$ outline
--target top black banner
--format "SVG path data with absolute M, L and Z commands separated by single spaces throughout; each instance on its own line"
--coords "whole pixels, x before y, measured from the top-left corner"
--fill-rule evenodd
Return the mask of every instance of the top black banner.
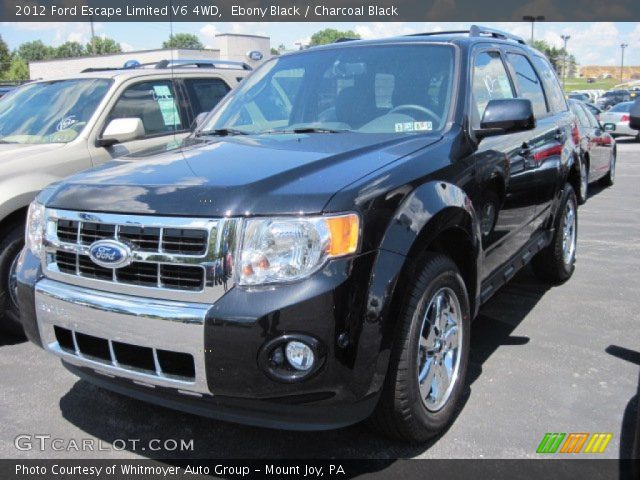
M 312 1 L 288 0 L 69 0 L 2 0 L 0 7 L 0 18 L 6 22 L 45 22 L 78 21 L 120 22 L 163 21 L 185 22 L 189 21 L 226 22 L 260 21 L 264 22 L 377 21 L 451 21 L 472 22 L 495 21 L 638 21 L 640 14 L 636 0 L 566 0 L 560 1 L 506 0 L 318 0 Z

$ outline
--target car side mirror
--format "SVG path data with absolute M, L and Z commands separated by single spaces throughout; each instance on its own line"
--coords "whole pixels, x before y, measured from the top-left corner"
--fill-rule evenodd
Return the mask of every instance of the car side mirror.
M 630 112 L 630 119 L 629 124 L 632 129 L 636 130 L 640 130 L 640 99 L 637 99 L 631 107 Z
M 144 126 L 140 118 L 117 118 L 110 121 L 103 133 L 97 142 L 99 146 L 109 146 L 143 137 L 145 134 Z
M 202 124 L 206 117 L 208 116 L 209 112 L 205 111 L 200 113 L 196 116 L 192 125 L 192 130 L 195 130 L 199 128 Z
M 534 115 L 532 103 L 529 99 L 521 99 L 493 99 L 488 102 L 481 120 L 480 129 L 474 131 L 477 137 L 482 138 L 489 136 L 522 131 L 531 130 L 536 127 L 536 121 Z

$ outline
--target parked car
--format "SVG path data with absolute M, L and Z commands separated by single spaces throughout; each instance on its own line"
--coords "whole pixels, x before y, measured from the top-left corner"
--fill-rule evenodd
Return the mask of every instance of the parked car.
M 631 100 L 630 94 L 628 90 L 611 90 L 606 92 L 600 97 L 596 103 L 597 106 L 603 110 L 607 110 L 616 105 L 623 102 L 627 102 Z
M 342 427 L 368 418 L 386 434 L 408 441 L 422 441 L 442 431 L 453 420 L 463 397 L 470 347 L 470 323 L 483 303 L 530 260 L 537 275 L 553 284 L 567 281 L 574 271 L 577 241 L 577 190 L 580 184 L 572 133 L 574 121 L 550 62 L 519 37 L 474 25 L 468 34 L 440 33 L 367 41 L 346 41 L 270 58 L 228 95 L 180 148 L 137 161 L 113 162 L 54 184 L 40 193 L 29 209 L 26 246 L 18 262 L 17 293 L 27 337 L 62 360 L 69 370 L 103 387 L 170 407 L 216 418 L 270 427 L 313 430 Z
M 604 185 L 609 186 L 613 185 L 615 178 L 616 155 L 617 153 L 615 141 L 604 129 L 588 108 L 587 104 L 574 100 L 568 100 L 569 107 L 576 116 L 579 133 L 578 152 L 580 159 L 580 172 L 581 184 L 580 189 L 577 193 L 578 202 L 582 204 L 586 202 L 588 194 L 588 185 L 600 180 Z
M 24 223 L 27 206 L 39 191 L 48 184 L 74 173 L 147 148 L 157 147 L 185 137 L 190 131 L 190 126 L 200 112 L 208 111 L 249 72 L 249 67 L 239 63 L 199 61 L 178 63 L 162 62 L 154 66 L 131 69 L 98 69 L 67 77 L 33 82 L 22 86 L 0 102 L 0 329 L 14 333 L 20 332 L 15 294 L 15 267 L 18 255 L 23 245 Z
M 568 99 L 570 99 L 585 102 L 590 102 L 591 100 L 588 94 L 584 93 L 571 93 L 568 95 Z
M 630 110 L 634 103 L 635 102 L 623 102 L 613 107 L 609 110 L 601 115 L 601 121 L 605 130 L 609 132 L 612 137 L 629 136 L 635 137 L 636 141 L 640 141 L 640 133 L 636 130 L 632 129 L 630 125 Z

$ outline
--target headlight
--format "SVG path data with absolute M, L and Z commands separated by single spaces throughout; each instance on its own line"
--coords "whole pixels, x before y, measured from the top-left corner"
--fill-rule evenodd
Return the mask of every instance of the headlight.
M 36 201 L 33 201 L 29 207 L 27 218 L 25 237 L 25 242 L 28 249 L 36 256 L 40 256 L 42 247 L 45 225 L 45 207 Z
M 283 218 L 260 218 L 247 220 L 244 232 L 240 261 L 239 285 L 254 285 L 295 281 L 310 275 L 323 266 L 328 259 L 355 253 L 358 247 L 359 233 L 359 218 L 355 213 L 335 216 Z

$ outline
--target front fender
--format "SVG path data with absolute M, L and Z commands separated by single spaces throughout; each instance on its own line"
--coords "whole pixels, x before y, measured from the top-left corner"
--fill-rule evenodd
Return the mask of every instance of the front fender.
M 383 385 L 393 344 L 396 318 L 399 312 L 398 305 L 394 301 L 400 276 L 411 260 L 411 255 L 417 249 L 430 244 L 443 231 L 453 227 L 463 229 L 473 244 L 476 272 L 480 271 L 480 230 L 472 204 L 465 192 L 455 185 L 440 181 L 431 181 L 422 185 L 407 195 L 393 216 L 383 237 L 373 265 L 359 345 L 367 347 L 357 354 L 358 362 L 367 362 L 374 367 L 369 393 L 377 392 Z M 475 274 L 476 287 L 469 290 L 479 292 L 478 278 Z M 475 295 L 471 300 L 473 305 L 477 305 Z

